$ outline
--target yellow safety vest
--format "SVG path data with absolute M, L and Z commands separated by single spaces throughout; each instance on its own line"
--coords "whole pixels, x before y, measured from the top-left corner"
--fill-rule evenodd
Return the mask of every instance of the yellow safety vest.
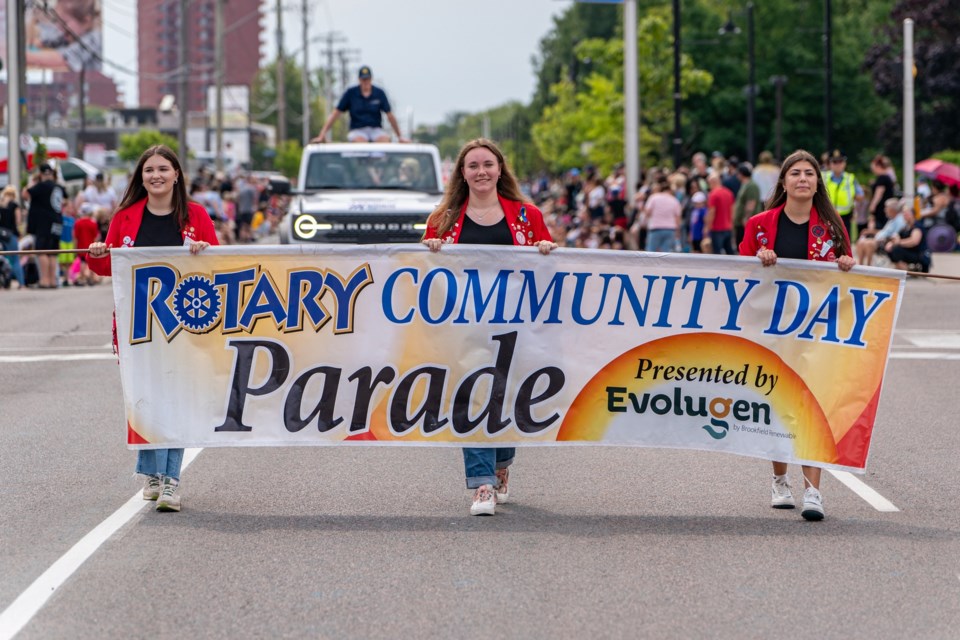
M 844 172 L 839 183 L 835 182 L 832 177 L 832 172 L 825 172 L 823 178 L 830 200 L 840 216 L 849 215 L 852 211 L 854 206 L 856 193 L 854 175 L 848 172 Z

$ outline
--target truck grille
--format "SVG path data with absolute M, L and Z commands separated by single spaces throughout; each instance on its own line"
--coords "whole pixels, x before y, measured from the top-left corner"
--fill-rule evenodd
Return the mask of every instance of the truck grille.
M 293 242 L 343 243 L 357 243 L 362 244 L 419 242 L 424 232 L 423 224 L 428 214 L 376 214 L 327 213 L 323 214 L 302 214 L 293 221 Z

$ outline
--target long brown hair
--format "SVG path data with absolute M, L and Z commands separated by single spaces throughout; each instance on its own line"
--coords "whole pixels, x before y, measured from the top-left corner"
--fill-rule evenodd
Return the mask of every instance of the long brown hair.
M 147 198 L 148 193 L 143 183 L 143 168 L 147 160 L 155 155 L 159 155 L 170 162 L 177 174 L 172 195 L 173 213 L 181 229 L 187 225 L 188 217 L 188 199 L 181 166 L 176 154 L 173 150 L 163 144 L 152 146 L 145 150 L 139 159 L 136 167 L 120 203 L 117 207 L 117 212 Z
M 838 255 L 851 255 L 849 242 L 845 233 L 845 227 L 839 215 L 829 198 L 817 160 L 812 154 L 805 150 L 797 150 L 788 156 L 783 162 L 773 194 L 765 205 L 766 209 L 772 209 L 785 204 L 787 197 L 784 187 L 784 180 L 785 176 L 792 166 L 800 162 L 806 162 L 810 164 L 817 176 L 817 186 L 813 198 L 813 204 L 821 220 L 828 228 L 831 237 L 834 241 Z
M 442 200 L 427 219 L 427 226 L 435 228 L 438 236 L 446 234 L 459 218 L 461 208 L 469 197 L 469 188 L 463 176 L 465 157 L 472 150 L 484 147 L 496 156 L 500 171 L 500 176 L 497 182 L 497 194 L 505 199 L 520 202 L 525 201 L 517 181 L 508 167 L 502 152 L 492 140 L 479 138 L 467 142 L 459 152 L 455 167 L 448 180 Z

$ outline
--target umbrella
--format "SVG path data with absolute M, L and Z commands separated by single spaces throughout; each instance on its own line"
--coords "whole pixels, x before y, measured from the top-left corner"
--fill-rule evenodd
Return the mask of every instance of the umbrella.
M 957 232 L 951 225 L 944 223 L 937 223 L 925 232 L 925 240 L 928 247 L 931 251 L 938 252 L 949 252 L 953 250 L 957 243 Z
M 950 185 L 960 185 L 960 166 L 934 158 L 929 158 L 920 162 L 915 165 L 915 170 L 941 182 Z

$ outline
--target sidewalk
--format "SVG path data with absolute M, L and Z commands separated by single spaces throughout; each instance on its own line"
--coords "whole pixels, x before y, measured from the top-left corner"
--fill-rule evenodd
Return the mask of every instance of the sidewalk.
M 932 263 L 930 271 L 931 274 L 953 276 L 960 278 L 960 252 L 955 251 L 946 253 L 932 253 Z M 933 279 L 938 282 L 945 283 L 950 282 L 945 280 Z

